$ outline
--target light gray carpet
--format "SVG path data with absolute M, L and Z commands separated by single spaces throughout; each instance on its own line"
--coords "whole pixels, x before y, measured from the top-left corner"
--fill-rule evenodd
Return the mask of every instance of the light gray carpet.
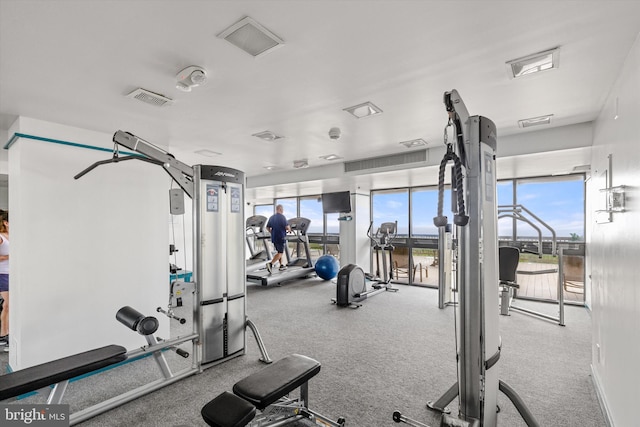
M 440 415 L 426 409 L 425 402 L 439 398 L 456 380 L 455 344 L 452 308 L 437 309 L 437 290 L 398 285 L 398 293 L 383 293 L 365 301 L 360 309 L 340 308 L 329 302 L 335 295 L 335 284 L 317 279 L 284 283 L 281 287 L 248 286 L 247 313 L 259 329 L 271 358 L 275 360 L 292 353 L 301 353 L 322 362 L 322 370 L 309 384 L 311 408 L 332 418 L 345 417 L 348 425 L 365 427 L 398 425 L 391 418 L 394 410 L 434 427 L 439 425 Z M 590 375 L 590 317 L 586 308 L 566 307 L 566 327 L 516 312 L 500 319 L 503 348 L 499 364 L 500 378 L 517 391 L 542 426 L 605 426 Z M 230 390 L 234 383 L 262 367 L 257 346 L 250 332 L 247 339 L 247 355 L 236 358 L 82 423 L 82 427 L 105 426 L 205 426 L 200 415 L 201 407 L 224 390 Z M 73 411 L 122 392 L 157 375 L 157 368 L 152 360 L 143 360 L 72 383 L 65 396 Z M 499 394 L 499 426 L 525 426 L 509 400 Z M 539 303 L 519 302 L 521 306 L 534 306 L 555 315 L 556 306 Z M 172 366 L 185 366 L 188 362 L 169 351 L 166 356 Z M 457 412 L 457 399 L 450 407 Z M 28 398 L 35 403 L 41 396 Z M 6 364 L 6 355 L 0 357 Z

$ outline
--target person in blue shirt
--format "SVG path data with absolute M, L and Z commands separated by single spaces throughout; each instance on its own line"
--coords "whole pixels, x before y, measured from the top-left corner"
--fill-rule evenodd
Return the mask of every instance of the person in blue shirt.
M 286 243 L 287 245 L 286 235 L 290 228 L 288 225 L 287 220 L 283 213 L 283 206 L 279 204 L 276 207 L 276 213 L 270 217 L 266 225 L 266 229 L 271 233 L 271 240 L 276 250 L 276 253 L 271 261 L 266 263 L 266 267 L 270 275 L 276 262 L 280 261 L 280 271 L 285 270 L 287 267 L 283 263 L 282 257 Z

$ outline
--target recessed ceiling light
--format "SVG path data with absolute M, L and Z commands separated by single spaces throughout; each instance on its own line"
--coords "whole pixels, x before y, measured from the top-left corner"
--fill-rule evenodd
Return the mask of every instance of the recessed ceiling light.
M 277 166 L 267 165 L 269 166 L 265 166 L 264 168 L 270 171 L 277 170 L 278 168 Z
M 196 154 L 197 154 L 208 157 L 214 157 L 220 155 L 222 155 L 222 153 L 221 153 L 206 149 L 202 149 L 194 152 Z
M 245 17 L 222 32 L 217 37 L 223 38 L 244 51 L 255 57 L 262 55 L 284 45 L 284 41 L 276 35 L 254 20 L 249 17 Z
M 378 107 L 370 102 L 366 102 L 358 105 L 343 109 L 343 110 L 348 112 L 357 118 L 363 118 L 383 113 L 382 110 Z
M 559 67 L 559 47 L 557 47 L 552 49 L 505 62 L 510 68 L 510 76 L 514 78 L 523 76 Z
M 326 160 L 330 161 L 340 159 L 342 159 L 343 158 L 335 154 L 329 154 L 331 155 L 320 156 L 320 158 Z
M 403 145 L 407 148 L 411 148 L 428 145 L 427 144 L 427 142 L 422 139 L 415 139 L 413 140 L 405 141 L 398 143 L 402 145 Z
M 251 135 L 262 139 L 264 139 L 263 140 L 272 142 L 284 138 L 283 136 L 277 135 L 276 133 L 267 130 L 265 131 L 253 134 Z
M 519 127 L 524 128 L 540 125 L 546 124 L 550 124 L 551 119 L 553 116 L 553 114 L 549 115 L 548 115 L 536 117 L 532 118 L 524 119 L 518 121 Z
M 306 159 L 303 159 L 299 160 L 294 160 L 293 165 L 294 168 L 304 168 L 308 167 L 308 162 Z

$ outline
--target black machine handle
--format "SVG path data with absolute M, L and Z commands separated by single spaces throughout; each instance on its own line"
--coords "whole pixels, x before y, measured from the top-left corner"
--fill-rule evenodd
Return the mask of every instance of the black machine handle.
M 170 346 L 169 349 L 175 352 L 180 356 L 184 358 L 188 358 L 190 355 L 190 353 L 176 346 Z M 157 339 L 159 342 L 164 341 L 164 339 L 158 337 Z
M 467 226 L 469 219 L 465 209 L 463 181 L 462 164 L 466 165 L 466 156 L 464 142 L 463 128 L 460 117 L 456 110 L 455 103 L 456 101 L 452 99 L 452 92 L 445 92 L 444 97 L 444 102 L 446 110 L 449 116 L 447 127 L 445 127 L 445 142 L 447 150 L 441 162 L 439 169 L 438 194 L 438 208 L 437 215 L 434 219 L 434 224 L 438 227 L 446 227 L 448 220 L 443 214 L 444 181 L 446 165 L 452 160 L 454 164 L 452 174 L 452 185 L 456 188 L 457 204 L 457 213 L 454 214 L 454 224 L 460 226 Z M 458 150 L 460 157 L 455 153 L 452 143 L 447 143 L 447 135 L 446 130 L 448 126 L 453 126 L 456 133 L 456 139 Z M 461 103 L 462 108 L 466 113 L 466 109 Z
M 184 358 L 188 358 L 189 357 L 189 353 L 188 352 L 184 350 L 179 348 L 174 348 L 175 352 L 180 356 Z
M 175 320 L 178 320 L 180 324 L 184 324 L 186 323 L 186 319 L 185 318 L 181 318 L 165 310 L 160 307 L 157 307 L 157 312 L 159 312 L 166 315 L 166 316 Z
M 104 164 L 115 163 L 128 160 L 139 160 L 147 162 L 158 165 L 162 165 L 162 163 L 156 160 L 141 156 L 136 155 L 132 155 L 121 157 L 115 152 L 112 158 L 107 160 L 98 161 L 94 163 L 85 169 L 74 176 L 76 180 L 82 177 L 97 167 Z
M 434 219 L 434 224 L 438 227 L 443 227 L 447 225 L 448 221 L 447 217 L 443 215 L 444 181 L 446 167 L 450 160 L 454 162 L 453 174 L 452 181 L 456 189 L 458 211 L 454 216 L 454 224 L 461 226 L 467 226 L 469 218 L 465 211 L 463 182 L 462 165 L 460 159 L 454 152 L 451 144 L 448 144 L 446 153 L 441 162 L 439 170 L 438 191 L 438 198 L 437 215 Z

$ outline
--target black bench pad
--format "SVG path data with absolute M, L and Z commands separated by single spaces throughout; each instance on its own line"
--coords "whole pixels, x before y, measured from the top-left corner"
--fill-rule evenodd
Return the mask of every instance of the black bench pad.
M 265 408 L 305 383 L 319 372 L 321 368 L 321 364 L 317 361 L 306 356 L 296 354 L 292 354 L 268 366 L 236 383 L 233 388 L 233 392 L 238 396 L 248 401 L 261 410 Z
M 254 418 L 257 408 L 245 400 L 229 392 L 225 391 L 207 404 L 201 409 L 201 414 L 206 423 L 210 426 L 215 427 L 244 427 Z
M 117 345 L 109 345 L 107 346 L 62 358 L 0 376 L 0 400 L 6 399 L 43 388 L 50 385 L 82 375 L 125 360 L 127 357 L 125 348 Z

